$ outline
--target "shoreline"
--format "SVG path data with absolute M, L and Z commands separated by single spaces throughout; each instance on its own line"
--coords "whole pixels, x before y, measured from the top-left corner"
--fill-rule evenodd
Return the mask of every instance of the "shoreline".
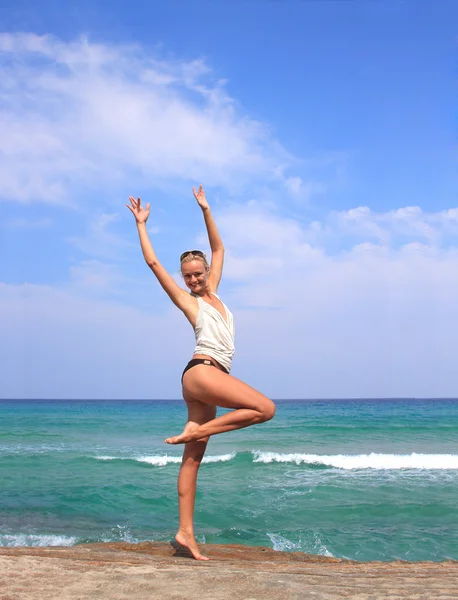
M 292 552 L 275 551 L 271 548 L 255 546 L 200 544 L 200 549 L 212 559 L 208 561 L 196 561 L 188 557 L 167 542 L 144 542 L 136 544 L 121 542 L 82 544 L 69 547 L 0 547 L 0 600 L 34 600 L 40 598 L 63 600 L 116 600 L 123 599 L 148 600 L 157 598 L 163 600 L 266 600 L 315 598 L 319 600 L 332 600 L 340 598 L 371 599 L 382 598 L 399 599 L 440 598 L 446 600 L 456 598 L 458 586 L 458 561 L 431 562 L 381 561 L 365 562 Z

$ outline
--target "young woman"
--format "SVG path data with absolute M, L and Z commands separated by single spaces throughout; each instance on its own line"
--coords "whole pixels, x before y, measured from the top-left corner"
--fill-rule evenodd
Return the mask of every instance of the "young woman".
M 197 193 L 193 187 L 193 193 L 203 213 L 212 254 L 210 266 L 201 250 L 185 251 L 180 258 L 182 276 L 190 293 L 180 288 L 158 260 L 148 237 L 146 225 L 150 210 L 150 202 L 143 208 L 139 199 L 129 198 L 131 205 L 126 205 L 135 216 L 142 250 L 145 260 L 174 304 L 183 312 L 195 330 L 196 346 L 192 360 L 187 364 L 182 377 L 182 391 L 188 412 L 188 420 L 181 434 L 164 440 L 170 444 L 185 444 L 183 457 L 178 479 L 180 526 L 175 538 L 177 543 L 186 548 L 196 560 L 209 560 L 199 552 L 194 535 L 193 523 L 197 474 L 210 436 L 270 420 L 275 414 L 275 404 L 264 395 L 229 374 L 234 350 L 234 328 L 232 314 L 216 294 L 222 273 L 224 253 L 224 248 L 201 184 Z M 216 418 L 217 406 L 234 410 Z

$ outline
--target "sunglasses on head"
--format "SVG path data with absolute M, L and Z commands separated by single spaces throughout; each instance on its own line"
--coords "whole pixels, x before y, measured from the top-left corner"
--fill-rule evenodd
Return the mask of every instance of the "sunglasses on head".
M 202 251 L 198 250 L 190 250 L 192 251 L 187 251 L 183 253 L 182 254 L 180 257 L 180 262 L 182 261 L 184 257 L 185 257 L 189 254 L 192 254 L 197 256 L 204 257 L 204 255 Z

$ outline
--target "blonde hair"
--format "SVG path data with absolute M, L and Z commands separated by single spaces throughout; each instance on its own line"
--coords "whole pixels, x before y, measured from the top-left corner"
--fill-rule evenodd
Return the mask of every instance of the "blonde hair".
M 182 257 L 180 261 L 180 272 L 181 270 L 181 266 L 183 263 L 190 262 L 196 260 L 197 260 L 201 261 L 206 269 L 207 270 L 209 269 L 209 265 L 207 261 L 206 256 L 204 253 L 200 254 L 195 254 L 191 251 L 182 256 Z

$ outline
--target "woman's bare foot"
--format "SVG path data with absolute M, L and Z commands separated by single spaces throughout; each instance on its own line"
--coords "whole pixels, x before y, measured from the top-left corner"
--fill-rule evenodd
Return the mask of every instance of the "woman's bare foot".
M 188 423 L 185 427 L 181 435 L 170 437 L 165 439 L 165 442 L 169 444 L 180 444 L 198 440 L 200 438 L 196 436 L 199 428 L 199 425 L 195 423 Z
M 175 537 L 176 542 L 181 546 L 187 549 L 192 555 L 194 559 L 199 560 L 209 560 L 209 558 L 201 554 L 199 550 L 195 539 L 193 534 L 188 534 L 179 530 Z

